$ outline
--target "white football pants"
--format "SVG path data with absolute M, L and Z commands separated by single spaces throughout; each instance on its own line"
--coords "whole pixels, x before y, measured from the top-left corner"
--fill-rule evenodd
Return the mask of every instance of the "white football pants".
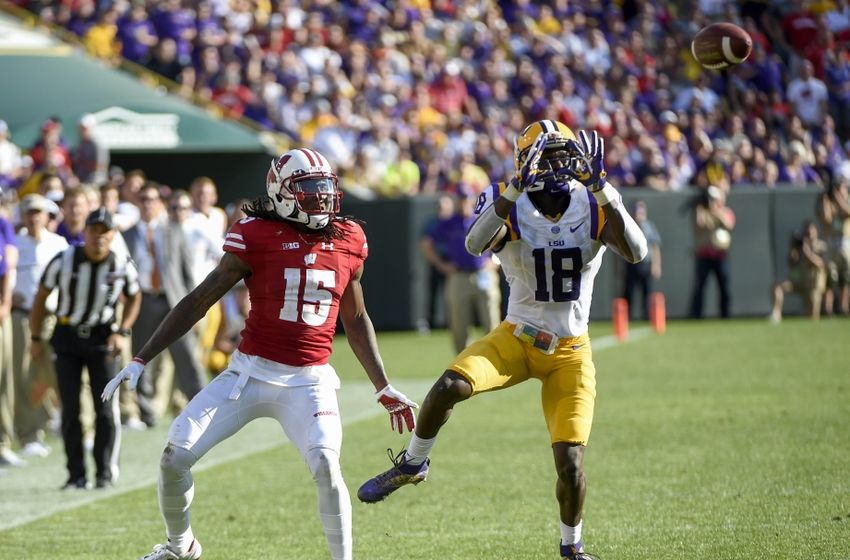
M 294 387 L 278 386 L 251 378 L 246 379 L 226 370 L 197 394 L 171 425 L 168 445 L 162 455 L 159 484 L 159 501 L 169 540 L 173 543 L 183 543 L 191 534 L 189 508 L 194 494 L 191 467 L 215 445 L 234 434 L 252 420 L 262 417 L 276 418 L 289 439 L 299 451 L 310 469 L 317 486 L 319 512 L 333 560 L 352 560 L 351 501 L 339 467 L 342 431 L 335 389 L 329 385 L 314 385 Z

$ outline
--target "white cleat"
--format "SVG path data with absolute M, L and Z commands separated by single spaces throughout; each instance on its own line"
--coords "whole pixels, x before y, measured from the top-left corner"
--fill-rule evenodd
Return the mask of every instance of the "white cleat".
M 20 454 L 25 457 L 31 457 L 44 458 L 48 456 L 51 450 L 50 447 L 39 441 L 33 441 L 28 443 L 21 449 Z
M 201 558 L 202 548 L 198 540 L 194 539 L 185 554 L 181 555 L 177 553 L 166 544 L 157 544 L 150 553 L 137 560 L 198 560 Z
M 22 467 L 28 463 L 18 455 L 9 449 L 3 449 L 0 453 L 0 466 L 9 467 Z

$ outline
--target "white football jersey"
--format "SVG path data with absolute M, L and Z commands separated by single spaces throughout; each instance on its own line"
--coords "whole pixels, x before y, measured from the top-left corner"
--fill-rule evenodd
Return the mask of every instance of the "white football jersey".
M 514 323 L 524 322 L 556 334 L 560 337 L 581 335 L 587 331 L 594 280 L 600 267 L 605 247 L 599 239 L 604 225 L 604 214 L 591 193 L 580 183 L 574 181 L 574 188 L 568 210 L 555 223 L 543 216 L 527 196 L 520 196 L 506 222 L 508 229 L 505 246 L 497 253 L 510 290 L 506 321 Z M 505 183 L 494 183 L 480 195 L 475 210 L 476 215 L 484 211 L 506 188 Z

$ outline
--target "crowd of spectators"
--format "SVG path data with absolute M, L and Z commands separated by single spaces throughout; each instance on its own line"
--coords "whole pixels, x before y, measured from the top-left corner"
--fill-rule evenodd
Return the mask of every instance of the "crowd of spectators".
M 511 172 L 513 135 L 532 119 L 557 118 L 575 129 L 597 129 L 606 139 L 608 175 L 620 186 L 646 186 L 659 190 L 679 190 L 689 185 L 715 185 L 724 190 L 747 184 L 823 185 L 850 176 L 846 141 L 850 135 L 850 12 L 846 0 L 812 2 L 603 0 L 534 2 L 530 0 L 83 0 L 71 2 L 17 0 L 44 21 L 72 30 L 93 55 L 112 61 L 120 56 L 177 82 L 184 94 L 213 102 L 231 117 L 244 117 L 322 151 L 341 172 L 343 189 L 361 197 L 407 195 L 453 189 L 462 181 L 474 189 Z M 724 72 L 701 70 L 689 52 L 690 38 L 705 24 L 719 20 L 736 22 L 753 36 L 753 53 L 744 64 Z

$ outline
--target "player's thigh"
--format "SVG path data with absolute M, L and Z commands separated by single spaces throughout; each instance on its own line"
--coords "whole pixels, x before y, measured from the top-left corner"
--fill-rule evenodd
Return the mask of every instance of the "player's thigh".
M 304 457 L 313 448 L 324 448 L 340 452 L 342 440 L 342 428 L 336 391 L 333 386 L 320 384 L 307 386 L 282 388 L 276 417 L 287 436 Z
M 544 377 L 541 392 L 543 410 L 552 443 L 560 442 L 577 443 L 586 445 L 591 431 L 596 393 L 595 372 L 590 344 L 585 343 L 575 348 L 568 346 L 559 348 L 553 355 L 544 357 L 551 362 L 550 373 Z
M 239 379 L 239 375 L 231 371 L 225 371 L 214 379 L 198 393 L 197 393 L 172 423 L 169 432 L 168 439 L 171 444 L 191 451 L 196 457 L 200 458 L 215 445 L 234 434 L 257 415 L 255 410 L 258 399 L 257 392 L 266 384 L 250 379 L 236 399 L 229 398 Z
M 474 342 L 459 354 L 446 369 L 456 372 L 462 376 L 471 384 L 474 394 L 510 387 L 528 379 L 529 373 L 526 357 L 527 348 L 513 335 L 513 325 L 503 322 L 482 338 Z

